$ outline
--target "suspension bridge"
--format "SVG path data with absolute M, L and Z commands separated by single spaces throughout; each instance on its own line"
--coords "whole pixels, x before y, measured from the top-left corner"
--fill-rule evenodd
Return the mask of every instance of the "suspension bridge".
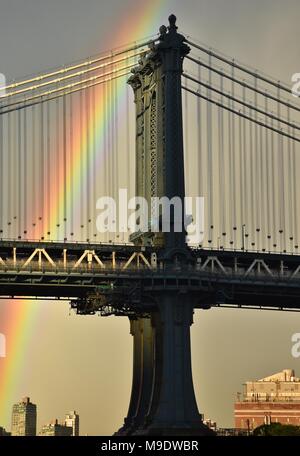
M 170 15 L 168 27 L 161 26 L 158 35 L 69 65 L 7 83 L 0 91 L 0 292 L 2 299 L 66 299 L 78 314 L 118 315 L 128 317 L 133 338 L 133 376 L 131 397 L 127 416 L 117 435 L 205 435 L 211 432 L 202 422 L 195 398 L 191 371 L 190 330 L 194 310 L 219 306 L 296 311 L 300 309 L 300 266 L 298 220 L 299 208 L 297 170 L 299 166 L 299 118 L 300 106 L 287 85 L 215 50 L 178 31 L 175 16 Z M 105 194 L 119 202 L 119 189 L 126 189 L 129 195 L 142 197 L 150 203 L 151 198 L 178 197 L 182 203 L 186 195 L 204 197 L 204 219 L 200 241 L 194 242 L 186 231 L 184 205 L 181 229 L 177 229 L 174 211 L 170 210 L 170 228 L 168 232 L 135 231 L 129 235 L 126 225 L 112 232 L 97 230 L 98 199 Z M 190 215 L 192 220 L 198 217 L 192 207 Z

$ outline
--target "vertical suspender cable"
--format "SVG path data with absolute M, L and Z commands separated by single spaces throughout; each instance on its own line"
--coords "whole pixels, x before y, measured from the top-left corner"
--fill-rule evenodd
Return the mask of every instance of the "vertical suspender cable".
M 184 90 L 184 145 L 185 157 L 189 157 L 189 150 L 188 123 L 188 92 Z M 186 174 L 185 179 L 185 185 L 190 185 L 189 174 L 189 160 L 187 159 L 184 161 L 185 165 L 185 170 Z M 187 192 L 187 187 L 186 190 Z
M 250 221 L 249 215 L 248 192 L 248 185 L 249 181 L 248 176 L 248 160 L 247 137 L 246 120 L 244 117 L 242 120 L 242 130 L 243 144 L 244 158 L 243 175 L 244 199 L 243 203 L 244 217 L 243 222 L 244 226 L 242 226 L 242 234 L 243 238 L 242 240 L 245 248 L 247 251 L 248 244 L 247 239 L 248 241 L 248 233 Z M 246 89 L 244 85 L 242 89 L 242 95 L 244 104 L 246 100 Z M 243 104 L 243 114 L 246 115 L 246 110 Z
M 233 235 L 232 239 L 233 243 L 233 247 L 236 248 L 236 233 L 238 221 L 237 218 L 237 211 L 236 209 L 238 204 L 236 200 L 242 196 L 238 194 L 236 182 L 236 174 L 235 170 L 236 166 L 236 160 L 235 137 L 235 113 L 231 113 L 232 121 L 231 125 L 232 129 L 231 131 L 232 139 L 232 155 L 231 153 L 232 161 L 231 165 L 232 169 L 232 187 L 233 195 L 232 193 L 233 209 L 233 217 L 231 225 L 231 229 L 233 230 Z M 232 80 L 231 88 L 231 94 L 234 98 L 235 90 L 234 81 Z M 231 66 L 231 71 L 232 78 L 233 80 L 235 76 L 234 71 L 234 65 Z M 232 100 L 231 107 L 234 111 L 235 107 L 234 100 Z M 233 65 L 234 61 L 233 59 Z
M 272 214 L 271 216 L 272 210 L 272 206 L 271 202 L 273 197 L 272 192 L 270 188 L 270 173 L 272 173 L 270 162 L 270 151 L 272 155 L 273 151 L 269 149 L 269 130 L 265 127 L 265 152 L 266 174 L 266 213 L 267 219 L 266 223 L 267 245 L 267 249 L 270 250 L 271 248 L 271 236 Z M 265 97 L 265 112 L 268 113 L 268 99 L 269 98 Z M 265 120 L 266 125 L 268 125 L 268 117 L 266 113 Z
M 119 143 L 118 139 L 119 135 L 118 120 L 118 79 L 114 79 L 115 101 L 115 110 L 114 115 L 115 113 L 114 125 L 115 147 L 115 168 L 114 170 L 116 175 L 115 182 L 116 182 L 115 189 L 116 193 L 115 198 L 117 205 L 119 205 L 119 190 L 120 186 L 119 181 L 119 169 L 118 169 L 120 157 L 119 156 Z M 118 235 L 118 240 L 120 234 L 118 224 L 116 228 Z M 118 217 L 117 220 L 118 222 Z
M 3 236 L 3 223 L 4 219 L 3 208 L 3 202 L 4 190 L 3 192 L 4 187 L 3 178 L 4 172 L 3 151 L 3 136 L 4 130 L 3 125 L 4 115 L 0 115 L 0 238 L 4 237 Z
M 85 125 L 86 133 L 86 228 L 86 233 L 87 239 L 90 239 L 91 231 L 91 213 L 90 206 L 91 200 L 90 202 L 91 195 L 90 191 L 91 185 L 90 178 L 91 180 L 91 162 L 90 158 L 91 152 L 91 140 L 90 135 L 91 137 L 90 120 L 90 89 L 85 89 L 85 117 L 86 121 Z
M 259 143 L 260 163 L 260 167 L 261 183 L 260 188 L 261 188 L 260 211 L 260 225 L 259 223 L 260 235 L 259 239 L 260 241 L 260 249 L 265 249 L 266 247 L 265 241 L 266 229 L 266 207 L 265 203 L 266 191 L 265 185 L 262 184 L 267 180 L 263 179 L 264 175 L 265 177 L 264 170 L 266 169 L 264 165 L 266 152 L 263 148 L 263 128 L 259 126 Z
M 27 108 L 24 108 L 24 116 L 23 125 L 24 133 L 23 131 L 24 143 L 23 156 L 24 156 L 23 179 L 24 183 L 23 208 L 23 228 L 24 226 L 23 235 L 26 240 L 28 225 L 27 226 L 28 221 L 27 219 L 28 215 L 27 211 L 28 205 L 28 171 L 27 173 L 28 167 L 28 158 L 27 137 L 28 137 L 27 132 Z
M 11 222 L 11 234 L 13 239 L 15 239 L 15 235 L 16 207 L 16 198 L 17 194 L 16 189 L 16 175 L 17 177 L 16 169 L 17 165 L 16 162 L 17 140 L 17 132 L 16 119 L 17 113 L 15 110 L 12 114 L 12 127 L 11 131 L 12 135 L 11 140 L 11 146 L 12 144 L 11 151 L 12 154 L 11 159 L 11 176 L 10 189 L 12 197 L 11 198 L 12 205 Z
M 12 180 L 11 167 L 12 169 L 11 162 L 12 153 L 11 138 L 12 113 L 9 113 L 8 116 L 7 120 L 8 124 L 7 129 L 7 148 L 8 156 L 7 165 L 8 163 L 7 178 L 6 180 L 7 184 L 7 188 L 8 192 L 7 199 L 7 217 L 8 233 L 8 237 L 10 240 L 11 234 L 11 206 L 12 208 L 11 199 L 11 184 Z
M 259 153 L 259 132 L 257 123 L 255 123 L 254 130 L 254 139 L 253 167 L 255 175 L 254 180 L 253 192 L 255 193 L 255 205 L 256 211 L 255 220 L 255 235 L 253 232 L 253 236 L 255 236 L 256 242 L 256 249 L 259 250 L 260 246 L 260 236 L 261 222 L 260 218 L 261 202 L 262 195 L 261 182 L 260 164 Z M 257 76 L 255 73 L 254 80 L 254 85 L 255 89 L 254 96 L 254 107 L 256 108 L 258 103 L 257 96 Z M 254 118 L 257 122 L 257 112 L 255 109 L 254 114 Z
M 17 196 L 18 192 L 16 192 L 16 188 L 18 184 L 16 182 L 16 175 L 17 175 L 16 171 L 17 165 L 16 161 L 17 145 L 18 136 L 17 133 L 17 113 L 15 110 L 12 114 L 12 159 L 11 164 L 12 162 L 11 177 L 11 183 L 12 205 L 12 226 L 11 224 L 12 232 L 12 236 L 15 240 L 16 234 L 15 230 L 16 216 L 16 212 Z
M 114 127 L 114 85 L 113 81 L 110 81 L 110 96 L 109 105 L 110 113 L 109 120 L 110 130 L 109 128 L 110 134 L 110 143 L 109 147 L 110 165 L 110 196 L 114 198 L 114 190 L 115 186 L 114 177 L 114 167 L 115 159 L 114 154 L 115 152 L 114 147 L 115 149 Z M 110 239 L 112 241 L 114 237 L 115 234 L 111 233 L 109 233 Z M 113 70 L 113 63 L 111 60 L 111 67 Z
M 112 145 L 111 138 L 112 134 L 111 129 L 112 129 L 111 122 L 111 114 L 112 92 L 112 84 L 110 80 L 108 83 L 108 97 L 107 101 L 108 119 L 108 136 L 107 149 L 108 171 L 109 169 L 108 178 L 108 194 L 111 198 L 113 196 L 111 191 L 112 185 Z M 110 237 L 111 233 L 107 232 L 107 241 L 111 240 Z
M 198 183 L 199 195 L 201 197 L 203 197 L 203 168 L 202 161 L 203 163 L 202 156 L 202 116 L 201 109 L 202 105 L 200 96 L 197 99 L 197 138 L 198 160 L 198 177 L 199 185 Z M 202 66 L 198 65 L 198 80 L 201 81 L 201 67 Z M 199 89 L 198 92 L 201 93 L 201 85 L 199 85 Z
M 190 159 L 189 161 L 190 154 L 189 139 L 189 120 L 188 116 L 190 111 L 189 106 L 189 95 L 187 91 L 184 91 L 184 103 L 185 107 L 184 118 L 184 133 L 185 137 L 184 152 L 184 168 L 183 173 L 184 171 L 185 192 L 189 195 L 191 195 L 193 191 L 192 185 L 193 181 L 193 173 L 191 177 Z M 151 137 L 151 133 L 150 134 Z
M 130 129 L 129 118 L 130 114 L 129 103 L 129 91 L 130 89 L 128 84 L 127 83 L 126 92 L 126 157 L 127 175 L 127 179 L 126 186 L 128 190 L 128 194 L 131 194 L 130 190 L 131 182 L 131 161 L 130 140 Z M 126 61 L 126 66 L 128 66 L 129 62 L 129 58 Z
M 244 246 L 244 226 L 245 222 L 244 209 L 244 186 L 246 184 L 245 182 L 243 186 L 244 165 L 245 167 L 244 158 L 245 152 L 243 147 L 242 130 L 242 124 L 243 120 L 242 120 L 241 116 L 238 116 L 238 135 L 239 163 L 240 165 L 239 174 L 240 200 L 239 199 L 240 207 L 240 214 L 239 221 L 240 219 L 239 233 L 240 237 L 240 243 L 237 248 Z
M 229 247 L 232 248 L 233 244 L 233 229 L 232 231 L 233 225 L 233 199 L 234 199 L 232 179 L 233 179 L 232 172 L 232 117 L 232 113 L 228 112 L 227 114 L 228 122 L 228 169 L 229 173 L 228 180 L 229 178 L 228 187 L 229 192 L 228 199 L 229 203 L 228 208 L 229 224 L 228 222 L 229 234 Z M 231 101 L 228 97 L 228 107 L 231 108 Z
M 212 179 L 213 181 L 212 170 L 212 129 L 211 125 L 212 121 L 212 106 L 210 102 L 207 102 L 207 136 L 208 134 L 207 143 L 207 152 L 208 174 L 208 189 L 207 187 L 208 194 L 208 209 L 209 237 L 208 242 L 213 245 L 213 227 L 214 229 L 213 222 L 213 186 Z M 212 78 L 211 70 L 209 68 L 209 86 L 211 86 Z M 207 88 L 207 95 L 210 100 L 211 97 L 211 91 Z M 209 55 L 209 67 L 212 67 L 211 55 Z
M 223 110 L 220 106 L 218 109 L 219 125 L 219 193 L 220 215 L 221 228 L 222 242 L 222 246 L 225 242 L 226 230 L 226 192 L 224 175 L 225 171 L 224 148 L 224 119 Z M 224 90 L 224 84 L 223 75 L 220 78 L 220 85 L 222 94 Z M 221 102 L 223 105 L 223 96 L 221 96 Z
M 272 222 L 273 229 L 272 236 L 273 240 L 272 249 L 275 249 L 277 246 L 277 239 L 276 218 L 276 205 L 277 201 L 275 188 L 276 188 L 275 184 L 276 174 L 275 153 L 275 148 L 274 133 L 272 129 L 271 130 L 271 145 L 270 143 L 271 151 L 272 175 L 272 200 L 273 224 Z M 273 120 L 271 117 L 271 128 L 273 128 Z
M 60 166 L 60 112 L 59 97 L 56 100 L 56 132 L 55 130 L 56 138 L 56 149 L 55 153 L 56 161 L 55 167 L 56 183 L 56 192 L 60 193 L 60 173 L 61 175 Z M 53 214 L 53 219 L 55 216 L 55 220 L 53 220 L 53 224 L 55 222 L 56 226 L 55 233 L 55 240 L 59 239 L 60 214 L 61 208 L 61 202 L 59 197 L 57 197 L 55 209 L 57 213 Z
M 66 104 L 67 100 L 66 98 L 66 94 L 64 94 L 63 97 L 62 101 L 63 105 L 63 126 L 62 124 L 63 132 L 62 131 L 63 139 L 63 194 L 64 192 L 63 199 L 63 233 L 65 239 L 67 236 L 66 221 L 67 223 L 67 124 L 67 118 L 66 120 L 67 113 L 67 109 Z
M 284 235 L 289 237 L 288 249 L 291 253 L 293 249 L 292 247 L 293 235 L 292 237 L 293 225 L 293 215 L 296 216 L 296 209 L 294 204 L 293 185 L 293 167 L 292 158 L 291 141 L 289 137 L 287 141 L 287 145 L 288 151 L 287 149 L 288 169 L 288 200 L 289 204 L 288 211 L 289 209 L 288 226 L 288 231 Z M 287 117 L 289 123 L 290 121 L 290 109 L 288 106 L 287 111 Z M 291 135 L 290 127 L 288 125 L 288 134 Z
M 70 235 L 72 240 L 74 233 L 74 212 L 75 208 L 74 201 L 74 195 L 76 187 L 74 168 L 74 156 L 73 143 L 74 145 L 73 136 L 74 129 L 73 127 L 74 115 L 73 111 L 74 107 L 73 99 L 74 95 L 70 94 L 70 98 L 69 107 L 70 111 L 69 122 L 69 132 L 70 136 L 69 155 L 69 200 L 70 208 L 69 212 L 70 216 Z
M 18 227 L 17 232 L 19 240 L 21 238 L 21 234 L 22 212 L 22 205 L 23 177 L 21 171 L 23 168 L 23 162 L 24 156 L 22 156 L 22 110 L 18 110 L 18 158 L 17 162 L 18 174 L 18 201 L 17 205 L 18 209 L 17 217 L 18 217 L 17 223 Z
M 95 229 L 95 211 L 97 195 L 97 174 L 98 170 L 96 169 L 97 163 L 96 159 L 97 155 L 96 143 L 97 139 L 96 133 L 97 135 L 96 124 L 96 88 L 97 87 L 93 86 L 91 100 L 92 100 L 91 113 L 92 120 L 91 127 L 91 138 L 92 144 L 91 148 L 92 158 L 92 173 L 91 171 L 92 179 L 92 183 L 93 195 L 91 195 L 92 201 L 92 207 L 91 214 L 92 224 L 91 229 L 94 239 L 97 235 Z
M 83 147 L 81 156 L 82 158 L 81 164 L 82 168 L 82 188 L 81 186 L 83 207 L 82 216 L 82 236 L 81 240 L 86 241 L 88 237 L 88 227 L 87 212 L 88 208 L 87 199 L 87 188 L 88 174 L 87 165 L 88 145 L 87 122 L 87 108 L 86 110 L 87 102 L 87 94 L 86 89 L 81 90 L 82 94 L 82 131 L 81 129 Z
M 50 197 L 52 190 L 51 180 L 51 176 L 53 172 L 53 167 L 51 158 L 51 139 L 50 141 L 51 135 L 50 108 L 50 100 L 46 104 L 46 127 L 47 131 L 46 148 L 46 167 L 45 171 L 46 191 L 46 209 L 45 214 L 46 220 L 44 229 L 47 230 L 47 237 L 49 240 L 51 235 L 50 230 L 50 225 L 51 221 L 50 218 L 51 214 L 50 209 Z
M 80 240 L 83 241 L 84 237 L 83 238 L 84 221 L 83 223 L 84 201 L 84 191 L 83 187 L 84 183 L 84 172 L 83 167 L 84 161 L 83 163 L 84 148 L 83 125 L 83 94 L 81 89 L 79 92 L 79 126 L 80 148 L 79 154 L 80 178 L 80 190 L 81 188 L 80 195 L 80 222 L 79 220 L 80 226 Z M 81 75 L 80 80 L 83 79 Z
M 250 161 L 250 196 L 251 202 L 250 206 L 251 208 L 250 212 L 251 228 L 251 250 L 253 250 L 255 245 L 255 221 L 254 223 L 255 217 L 255 203 L 254 194 L 255 190 L 254 171 L 253 172 L 254 164 L 254 158 L 255 152 L 253 152 L 255 145 L 253 141 L 253 125 L 252 121 L 249 121 L 249 143 L 250 149 L 249 153 Z M 250 116 L 252 116 L 252 110 L 250 110 Z
M 32 166 L 33 171 L 31 195 L 32 201 L 33 202 L 32 207 L 32 211 L 33 216 L 32 217 L 33 223 L 32 238 L 37 241 L 37 226 L 38 214 L 37 216 L 38 208 L 38 174 L 39 170 L 38 165 L 38 154 L 36 141 L 37 131 L 36 118 L 37 120 L 36 108 L 33 104 L 32 109 L 32 159 L 33 163 Z
M 45 166 L 44 161 L 44 152 L 45 154 L 44 145 L 44 103 L 40 103 L 40 153 L 39 151 L 40 159 L 39 182 L 39 223 L 39 238 L 44 237 L 44 206 L 45 202 L 44 197 L 45 173 L 44 166 Z
M 112 157 L 111 164 L 111 195 L 114 199 L 116 202 L 116 196 L 115 192 L 116 188 L 116 149 L 115 151 L 116 142 L 115 133 L 116 135 L 115 124 L 115 82 L 113 79 L 111 82 L 111 159 Z M 115 231 L 112 235 L 111 233 L 111 237 L 115 242 L 116 233 Z
M 294 212 L 294 223 L 293 232 L 294 244 L 294 248 L 297 252 L 298 246 L 298 211 L 297 200 L 298 202 L 297 193 L 297 174 L 296 163 L 297 165 L 296 156 L 296 144 L 294 140 L 292 143 L 292 151 L 293 173 L 292 172 L 293 179 L 293 190 Z M 294 128 L 292 128 L 292 135 L 294 136 L 295 132 Z
M 284 249 L 284 241 L 285 233 L 284 224 L 285 226 L 284 219 L 284 205 L 285 199 L 284 176 L 284 170 L 283 147 L 283 139 L 282 135 L 278 134 L 278 160 L 277 164 L 278 168 L 278 191 L 279 213 L 279 219 L 280 223 L 279 227 L 280 251 L 282 252 Z M 277 115 L 280 119 L 281 111 L 280 103 L 278 101 L 277 106 Z M 278 100 L 280 100 L 281 93 L 278 87 Z M 279 120 L 278 119 L 278 131 L 282 128 Z
M 103 86 L 103 90 L 104 110 L 104 117 L 103 121 L 104 125 L 103 132 L 104 130 L 103 141 L 103 158 L 104 170 L 103 181 L 104 185 L 100 187 L 104 190 L 101 191 L 104 196 L 108 196 L 108 174 L 109 170 L 108 163 L 108 155 L 107 151 L 108 147 L 108 114 L 107 110 L 108 102 L 107 104 L 108 89 L 108 85 L 106 82 Z M 106 240 L 106 233 L 104 236 L 104 240 Z

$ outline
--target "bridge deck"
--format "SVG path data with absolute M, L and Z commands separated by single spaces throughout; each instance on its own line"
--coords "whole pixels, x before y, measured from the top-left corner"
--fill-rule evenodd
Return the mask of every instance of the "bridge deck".
M 153 253 L 159 258 L 159 250 L 150 248 L 140 248 L 130 245 L 119 244 L 43 243 L 8 241 L 1 241 L 0 246 L 0 294 L 1 298 L 22 296 L 40 298 L 65 298 L 70 299 L 83 298 L 94 291 L 96 287 L 106 285 L 118 288 L 137 286 L 144 291 L 155 294 L 164 289 L 195 293 L 199 296 L 198 307 L 203 308 L 225 305 L 257 307 L 261 308 L 300 309 L 300 255 L 294 255 L 251 252 L 193 249 L 194 263 L 183 267 L 176 263 L 166 268 L 162 262 L 153 260 Z

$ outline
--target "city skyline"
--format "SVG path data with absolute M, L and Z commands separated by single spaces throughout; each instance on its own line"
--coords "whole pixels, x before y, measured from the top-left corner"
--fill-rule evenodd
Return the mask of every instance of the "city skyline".
M 38 431 L 37 425 L 38 409 L 37 404 L 32 403 L 29 396 L 25 396 L 20 402 L 13 404 L 12 408 L 11 425 L 10 429 L 0 426 L 0 428 L 6 431 L 12 436 L 18 436 L 59 435 L 80 436 L 80 421 L 79 414 L 74 410 L 71 411 L 65 414 L 65 418 L 63 421 L 59 422 L 57 418 L 50 420 L 47 424 L 43 424 Z
M 293 369 L 283 369 L 282 371 L 273 374 L 261 379 L 248 379 L 243 385 L 244 393 L 238 392 L 234 407 L 234 418 L 235 424 L 234 428 L 238 432 L 244 429 L 250 431 L 263 424 L 279 423 L 284 424 L 292 424 L 296 426 L 300 426 L 300 380 Z M 26 432 L 22 427 L 26 426 L 25 420 L 14 417 L 17 414 L 24 413 L 24 407 L 28 407 L 28 404 L 34 407 L 34 420 L 36 424 L 37 412 L 37 406 L 31 403 L 29 397 L 25 397 L 18 403 L 13 405 L 12 410 L 12 426 L 11 430 L 0 426 L 3 434 L 12 435 L 25 435 L 48 436 L 79 436 L 79 416 L 75 411 L 71 411 L 65 414 L 65 419 L 60 422 L 57 418 L 51 420 L 41 426 L 39 430 Z M 211 428 L 222 433 L 223 429 L 219 429 L 218 423 L 211 417 L 207 417 L 203 416 L 203 421 Z M 230 433 L 230 429 L 225 429 L 225 432 Z M 36 425 L 31 424 L 31 428 Z

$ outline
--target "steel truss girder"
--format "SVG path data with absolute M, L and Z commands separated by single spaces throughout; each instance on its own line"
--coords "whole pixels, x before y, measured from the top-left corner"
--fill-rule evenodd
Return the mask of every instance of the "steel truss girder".
M 166 266 L 159 259 L 159 249 L 126 245 L 94 244 L 27 243 L 2 241 L 0 245 L 0 296 L 20 296 L 84 298 L 98 286 L 104 283 L 115 283 L 122 287 L 126 283 L 138 283 L 143 290 L 187 290 L 198 293 L 200 301 L 199 307 L 208 307 L 222 304 L 222 300 L 229 304 L 240 305 L 252 304 L 255 295 L 259 300 L 256 306 L 265 305 L 271 300 L 279 307 L 285 307 L 283 295 L 287 296 L 290 308 L 297 308 L 300 291 L 300 256 L 236 251 L 190 250 L 194 262 L 184 266 L 176 264 Z M 152 253 L 157 254 L 157 261 L 152 263 Z

